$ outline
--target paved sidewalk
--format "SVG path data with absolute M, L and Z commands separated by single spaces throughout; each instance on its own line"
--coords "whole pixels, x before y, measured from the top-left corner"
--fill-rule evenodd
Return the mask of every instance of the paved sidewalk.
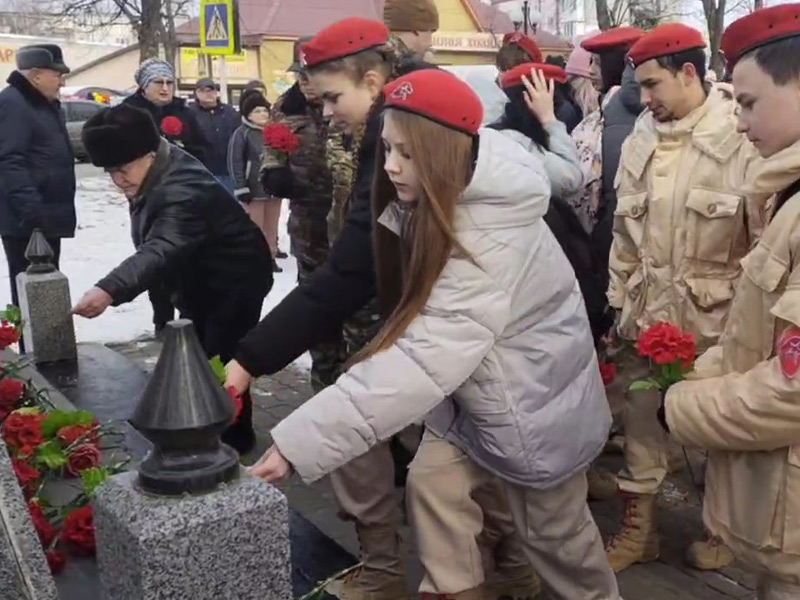
M 683 565 L 683 552 L 690 542 L 700 537 L 702 530 L 699 501 L 690 481 L 689 469 L 685 469 L 669 477 L 660 496 L 661 559 L 652 563 L 632 567 L 619 575 L 621 591 L 626 600 L 724 600 L 753 598 L 753 578 L 735 566 L 719 572 L 699 572 Z M 254 390 L 254 422 L 258 435 L 258 448 L 244 462 L 255 461 L 270 444 L 268 431 L 312 394 L 306 371 L 290 367 L 272 377 L 259 379 Z M 354 555 L 358 553 L 358 543 L 352 526 L 338 519 L 336 502 L 327 479 L 307 487 L 297 477 L 279 487 L 287 496 L 291 506 Z M 157 342 L 145 341 L 110 346 L 150 372 L 154 369 L 160 347 Z M 606 539 L 618 528 L 623 505 L 619 499 L 591 504 L 595 518 Z M 410 590 L 414 588 L 419 578 L 420 569 L 414 554 L 407 527 L 402 533 L 407 543 L 407 564 Z M 615 472 L 621 466 L 621 457 L 603 456 L 600 465 Z M 693 451 L 690 456 L 695 477 L 700 477 L 702 456 Z

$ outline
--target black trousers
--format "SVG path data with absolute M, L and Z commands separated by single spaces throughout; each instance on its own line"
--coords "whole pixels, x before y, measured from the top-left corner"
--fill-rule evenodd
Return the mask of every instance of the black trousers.
M 233 358 L 239 341 L 259 322 L 265 294 L 254 294 L 248 290 L 219 299 L 213 306 L 195 307 L 181 307 L 181 315 L 192 320 L 201 344 L 209 359 L 219 355 L 224 365 Z M 221 440 L 241 452 L 248 447 L 248 440 L 253 437 L 252 406 L 252 399 L 249 391 L 242 396 L 243 406 L 239 420 L 225 431 Z
M 29 265 L 29 261 L 25 257 L 25 253 L 30 239 L 23 238 L 3 237 L 2 242 L 8 264 L 11 288 L 11 301 L 13 305 L 18 306 L 19 302 L 16 279 L 17 275 L 25 271 Z M 58 269 L 60 261 L 61 240 L 57 238 L 46 238 L 54 254 L 53 263 Z
M 153 309 L 153 322 L 156 332 L 160 331 L 169 322 L 175 319 L 175 310 L 169 293 L 165 285 L 159 284 L 148 290 L 148 296 Z

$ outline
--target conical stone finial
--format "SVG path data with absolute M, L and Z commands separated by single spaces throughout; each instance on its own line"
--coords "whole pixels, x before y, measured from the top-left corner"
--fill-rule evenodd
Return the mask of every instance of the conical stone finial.
M 239 471 L 238 455 L 233 449 L 221 443 L 220 435 L 231 423 L 235 415 L 234 405 L 211 369 L 190 320 L 178 320 L 167 324 L 164 345 L 153 375 L 129 422 L 153 443 L 154 447 L 139 467 L 139 484 L 145 491 L 163 495 L 179 495 L 185 493 L 200 493 L 212 490 L 219 484 L 234 479 Z
M 39 229 L 34 229 L 25 252 L 25 257 L 30 262 L 26 272 L 30 274 L 41 274 L 55 272 L 56 268 L 53 263 L 54 253 L 41 230 Z

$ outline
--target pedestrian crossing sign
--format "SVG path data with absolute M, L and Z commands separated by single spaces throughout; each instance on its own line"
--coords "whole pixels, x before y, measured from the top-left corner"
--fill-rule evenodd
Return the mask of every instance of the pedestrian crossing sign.
M 200 23 L 200 41 L 203 52 L 214 55 L 232 55 L 240 52 L 238 6 L 237 0 L 201 0 Z

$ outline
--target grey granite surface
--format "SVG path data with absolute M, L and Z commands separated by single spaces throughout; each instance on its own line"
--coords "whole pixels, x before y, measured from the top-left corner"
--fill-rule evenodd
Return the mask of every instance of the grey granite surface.
M 243 474 L 239 479 L 208 494 L 175 498 L 146 495 L 137 489 L 135 473 L 128 472 L 116 476 L 99 490 L 94 502 L 100 579 L 103 598 L 107 600 L 212 600 L 229 598 L 239 600 L 289 600 L 292 596 L 290 572 L 289 513 L 285 496 L 272 486 Z
M 77 355 L 75 332 L 70 311 L 72 307 L 68 279 L 61 273 L 57 271 L 45 274 L 34 274 L 22 273 L 17 278 L 20 307 L 23 319 L 23 335 L 26 346 L 26 352 L 33 355 L 36 362 L 41 363 L 75 359 Z
M 0 440 L 0 599 L 5 600 L 57 600 L 58 596 L 54 582 L 49 570 L 40 541 L 29 516 L 26 503 L 16 478 L 10 457 L 4 444 Z

